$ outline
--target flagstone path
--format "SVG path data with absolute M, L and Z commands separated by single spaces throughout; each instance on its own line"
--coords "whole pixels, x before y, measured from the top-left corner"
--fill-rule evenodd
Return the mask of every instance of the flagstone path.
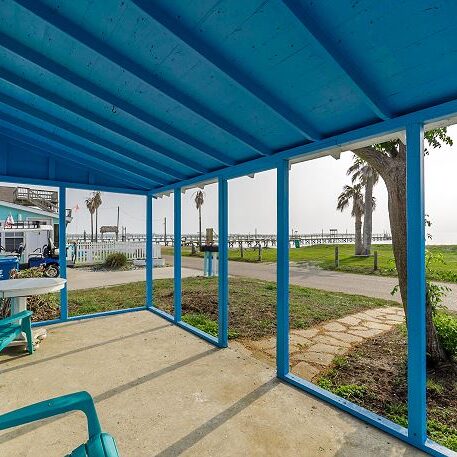
M 332 321 L 328 321 L 315 327 L 303 330 L 290 330 L 290 364 L 292 373 L 304 379 L 311 380 L 331 365 L 335 356 L 346 354 L 355 345 L 385 332 L 404 321 L 404 313 L 401 307 L 384 307 L 364 311 Z M 270 337 L 260 340 L 247 342 L 246 346 L 256 355 L 274 361 L 276 357 L 276 337 Z

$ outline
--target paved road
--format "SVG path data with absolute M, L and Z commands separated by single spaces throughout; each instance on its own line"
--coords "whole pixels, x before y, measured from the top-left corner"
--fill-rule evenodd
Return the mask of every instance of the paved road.
M 290 271 L 290 283 L 296 285 L 321 289 L 329 291 L 342 292 L 379 298 L 400 301 L 400 297 L 398 293 L 392 297 L 391 292 L 397 283 L 396 278 L 362 275 L 309 268 L 295 264 L 291 264 Z M 237 262 L 229 261 L 229 274 L 236 276 L 242 276 L 271 281 L 276 281 L 276 264 L 272 263 L 257 263 Z M 448 294 L 445 300 L 445 305 L 450 309 L 457 311 L 457 284 L 446 284 L 451 290 Z M 190 257 L 182 257 L 182 266 L 186 268 L 202 270 L 202 259 Z M 172 264 L 174 259 L 170 256 L 165 256 L 167 264 Z
M 78 290 L 91 288 L 104 287 L 141 281 L 145 281 L 145 269 L 141 269 L 122 271 L 90 271 L 89 269 L 75 268 L 68 268 L 67 273 L 69 290 Z M 154 279 L 162 279 L 173 278 L 173 268 L 168 266 L 154 269 Z M 182 268 L 182 277 L 188 277 L 201 275 L 200 271 L 194 269 Z

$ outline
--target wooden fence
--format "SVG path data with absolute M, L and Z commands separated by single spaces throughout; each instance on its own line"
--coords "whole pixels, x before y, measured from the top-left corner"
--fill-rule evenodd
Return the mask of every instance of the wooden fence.
M 110 253 L 122 253 L 126 255 L 128 260 L 145 259 L 146 255 L 146 242 L 131 242 L 115 241 L 109 242 L 105 241 L 103 242 L 78 242 L 74 245 L 77 252 L 72 256 L 75 260 L 75 264 L 87 264 L 102 263 Z M 161 245 L 153 244 L 153 258 L 156 259 L 161 258 Z

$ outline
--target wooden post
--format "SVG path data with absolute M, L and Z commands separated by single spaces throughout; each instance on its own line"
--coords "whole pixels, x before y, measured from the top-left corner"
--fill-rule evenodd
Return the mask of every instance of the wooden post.
M 337 244 L 335 247 L 335 268 L 339 268 L 339 247 Z
M 241 258 L 245 258 L 244 257 L 243 243 L 241 240 L 240 242 L 240 254 Z
M 376 249 L 374 252 L 374 271 L 377 271 L 378 269 L 378 252 Z
M 262 260 L 262 247 L 260 243 L 259 242 L 258 249 L 258 261 L 261 262 Z

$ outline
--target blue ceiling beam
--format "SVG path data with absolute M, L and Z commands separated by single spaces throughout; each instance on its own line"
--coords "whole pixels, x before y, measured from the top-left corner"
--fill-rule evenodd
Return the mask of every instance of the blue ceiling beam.
M 432 124 L 431 128 L 454 124 L 457 119 L 457 98 L 444 103 L 432 106 L 363 127 L 332 136 L 320 141 L 283 149 L 277 152 L 272 156 L 259 158 L 241 163 L 233 167 L 228 167 L 222 170 L 182 181 L 177 184 L 172 184 L 158 188 L 154 188 L 150 193 L 157 194 L 172 191 L 179 187 L 187 187 L 206 182 L 215 182 L 220 176 L 230 180 L 254 173 L 258 173 L 275 168 L 281 160 L 288 160 L 300 158 L 304 160 L 314 157 L 328 155 L 333 151 L 341 152 L 351 150 L 354 146 L 369 145 L 379 142 L 380 136 L 392 135 L 398 136 L 402 134 L 407 125 L 417 123 Z
M 333 40 L 330 33 L 314 20 L 309 13 L 305 10 L 300 2 L 296 0 L 283 0 L 283 2 L 293 14 L 326 52 L 333 61 L 342 70 L 352 83 L 354 88 L 364 100 L 368 106 L 380 119 L 385 120 L 392 118 L 393 115 L 372 86 L 361 70 L 358 62 L 353 61 L 349 53 L 341 51 L 338 43 Z
M 70 159 L 87 167 L 91 167 L 95 170 L 111 176 L 115 180 L 120 179 L 134 186 L 145 189 L 149 189 L 153 187 L 151 181 L 139 175 L 125 169 L 125 164 L 116 165 L 114 161 L 108 161 L 103 157 L 101 158 L 98 152 L 67 140 L 64 140 L 60 137 L 44 129 L 33 125 L 7 113 L 1 112 L 0 117 L 1 124 L 5 125 L 0 130 L 13 139 L 21 139 L 21 141 L 44 151 L 48 151 L 57 157 Z M 24 130 L 37 136 L 33 138 L 22 131 Z
M 218 161 L 221 163 L 226 164 L 220 157 L 225 157 L 198 140 L 170 125 L 140 108 L 86 79 L 79 76 L 64 66 L 56 62 L 28 47 L 11 37 L 0 32 L 0 44 L 9 51 L 51 73 L 113 106 L 122 110 L 126 113 L 135 118 L 195 149 L 202 154 Z M 161 154 L 169 158 L 173 158 L 176 154 L 161 150 Z
M 235 67 L 209 42 L 202 40 L 179 19 L 172 17 L 156 3 L 149 0 L 132 0 L 139 8 L 161 26 L 187 46 L 227 76 L 240 87 L 262 102 L 267 107 L 287 122 L 293 127 L 298 130 L 309 140 L 313 141 L 320 140 L 321 136 L 314 127 L 304 120 L 302 115 L 297 113 L 274 95 L 265 89 L 256 81 L 240 68 Z
M 110 131 L 112 133 L 125 137 L 122 133 L 129 134 L 128 138 L 134 141 L 134 138 L 138 138 L 137 134 L 81 107 L 73 102 L 66 99 L 42 87 L 7 70 L 0 68 L 0 79 L 19 88 L 71 112 Z M 143 154 L 139 154 L 124 148 L 123 154 L 135 161 L 140 162 L 147 166 L 153 167 L 162 174 L 176 178 L 183 178 L 186 174 L 177 171 L 175 167 L 166 166 L 147 157 Z M 174 160 L 176 166 L 186 166 L 193 170 L 201 173 L 204 168 L 195 164 L 196 169 L 185 163 L 181 163 L 177 157 Z M 149 143 L 148 141 L 144 146 Z
M 41 19 L 90 49 L 101 56 L 124 69 L 145 83 L 154 88 L 175 103 L 194 113 L 205 121 L 224 131 L 228 134 L 247 146 L 253 152 L 263 156 L 271 153 L 257 139 L 234 124 L 203 105 L 196 99 L 188 95 L 167 82 L 159 78 L 143 66 L 83 29 L 71 21 L 59 14 L 58 9 L 53 9 L 36 0 L 14 0 L 20 5 Z M 226 165 L 235 165 L 233 159 L 221 153 L 213 153 L 215 159 L 221 161 Z
M 110 143 L 112 142 L 102 140 L 86 131 L 48 113 L 42 111 L 30 105 L 17 100 L 0 92 L 0 102 L 17 110 L 51 125 L 56 128 L 64 130 L 93 143 L 108 149 L 107 153 L 104 154 L 100 151 L 106 158 L 103 160 L 112 162 L 114 160 L 123 165 L 126 169 L 131 171 L 150 180 L 153 184 L 164 184 L 164 180 L 159 180 L 154 169 L 137 160 L 128 159 L 121 153 L 115 152 L 117 145 Z
M 174 167 L 167 166 L 156 162 L 152 159 L 145 158 L 144 154 L 137 154 L 132 151 L 128 151 L 128 156 L 135 160 L 140 160 L 156 168 L 165 174 L 178 178 L 182 178 L 186 175 L 178 171 L 176 166 L 184 166 L 200 173 L 208 171 L 205 167 L 195 162 L 175 155 L 172 157 L 173 153 L 166 150 L 154 142 L 139 135 L 135 132 L 90 111 L 82 107 L 75 103 L 60 96 L 56 93 L 48 90 L 28 80 L 5 69 L 0 68 L 0 78 L 7 82 L 31 93 L 73 113 L 106 129 L 115 134 L 128 138 L 134 142 L 140 144 L 173 162 Z

